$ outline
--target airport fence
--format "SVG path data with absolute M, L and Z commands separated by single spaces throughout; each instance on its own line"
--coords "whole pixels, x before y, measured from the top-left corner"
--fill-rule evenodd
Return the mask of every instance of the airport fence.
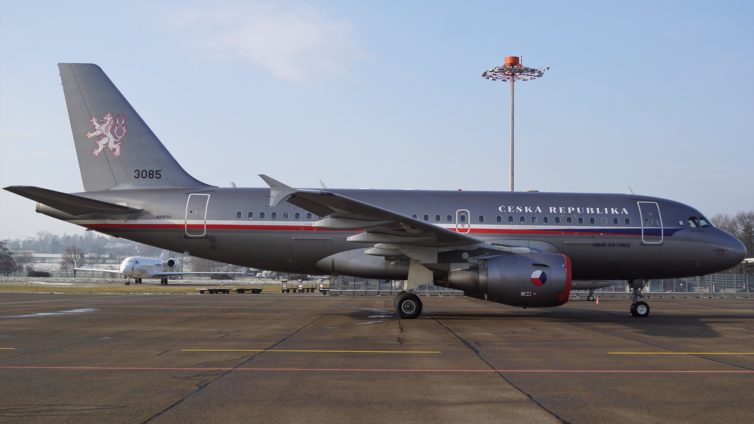
M 663 279 L 649 280 L 644 290 L 647 293 L 706 294 L 754 294 L 754 273 L 733 273 L 727 272 L 695 277 L 672 279 Z M 394 295 L 403 290 L 403 281 L 357 279 L 348 277 L 337 277 L 331 282 L 329 291 L 330 295 L 348 295 L 353 296 L 376 295 Z M 423 295 L 463 295 L 461 291 L 428 284 L 420 286 L 417 292 Z M 627 293 L 631 291 L 624 280 L 605 281 L 611 285 L 593 291 L 596 293 Z M 587 290 L 578 290 L 573 293 L 577 295 L 587 293 Z

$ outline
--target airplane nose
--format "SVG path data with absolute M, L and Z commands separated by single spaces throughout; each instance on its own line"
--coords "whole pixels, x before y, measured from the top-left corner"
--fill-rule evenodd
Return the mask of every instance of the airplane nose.
M 730 251 L 730 256 L 736 260 L 734 265 L 741 262 L 745 259 L 747 254 L 747 250 L 744 244 L 738 239 L 730 234 L 726 234 L 728 238 L 725 248 Z

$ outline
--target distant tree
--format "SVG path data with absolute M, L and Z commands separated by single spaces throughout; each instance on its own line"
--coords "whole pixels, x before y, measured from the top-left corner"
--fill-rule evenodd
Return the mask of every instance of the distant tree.
M 60 268 L 67 273 L 69 271 L 74 272 L 74 268 L 83 265 L 85 260 L 84 254 L 82 250 L 77 246 L 73 245 L 69 245 L 64 248 L 60 264 Z
M 26 251 L 16 252 L 14 255 L 14 259 L 17 265 L 17 270 L 22 270 L 26 268 L 26 266 L 32 263 L 33 259 L 32 255 Z
M 7 276 L 13 273 L 17 270 L 17 265 L 11 253 L 5 245 L 5 242 L 0 242 L 0 274 Z
M 747 212 L 740 212 L 733 216 L 724 214 L 718 215 L 712 218 L 712 222 L 718 227 L 735 236 L 746 246 L 748 253 L 748 257 L 754 257 L 754 210 Z

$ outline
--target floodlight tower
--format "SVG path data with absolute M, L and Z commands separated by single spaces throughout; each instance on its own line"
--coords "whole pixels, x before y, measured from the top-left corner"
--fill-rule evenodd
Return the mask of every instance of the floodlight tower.
M 519 80 L 526 81 L 535 79 L 543 76 L 545 71 L 549 70 L 549 66 L 541 69 L 531 68 L 523 66 L 518 56 L 507 56 L 503 66 L 497 66 L 482 73 L 482 77 L 494 81 L 510 81 L 510 191 L 514 192 L 514 88 L 515 80 Z

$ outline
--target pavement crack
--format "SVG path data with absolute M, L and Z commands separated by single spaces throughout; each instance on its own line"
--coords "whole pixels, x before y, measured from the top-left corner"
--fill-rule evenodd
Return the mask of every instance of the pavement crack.
M 243 360 L 229 369 L 221 372 L 212 378 L 201 382 L 197 383 L 195 389 L 189 392 L 165 408 L 143 421 L 144 424 L 151 422 L 171 410 L 178 406 L 190 398 L 198 394 L 214 383 L 236 370 L 246 365 L 265 352 L 263 351 L 254 354 Z M 327 314 L 320 314 L 308 322 L 266 348 L 267 350 L 275 348 L 325 316 Z
M 560 422 L 569 424 L 569 422 L 550 409 L 545 406 L 536 399 L 529 393 L 511 381 L 502 372 L 496 371 L 495 372 L 501 380 L 508 384 L 528 398 L 528 399 Z M 435 316 L 431 316 L 433 319 L 461 342 L 478 357 L 478 359 L 488 366 L 492 371 L 497 369 L 493 364 L 486 360 L 480 351 L 475 347 L 473 343 L 467 340 L 461 336 L 451 328 Z

